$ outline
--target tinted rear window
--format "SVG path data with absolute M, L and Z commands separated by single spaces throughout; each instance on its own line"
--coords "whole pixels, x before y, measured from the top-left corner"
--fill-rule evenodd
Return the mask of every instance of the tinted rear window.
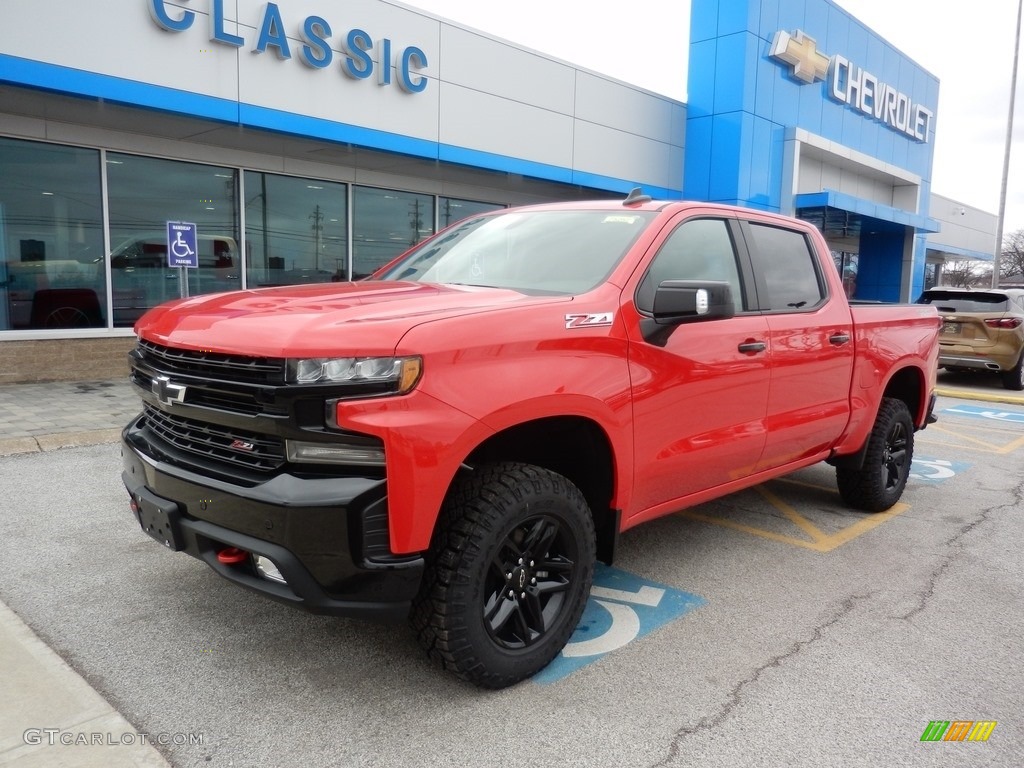
M 935 305 L 939 311 L 958 312 L 1000 312 L 1009 310 L 1009 301 L 1005 295 L 993 293 L 961 292 L 951 291 L 934 291 L 922 294 L 917 303 Z

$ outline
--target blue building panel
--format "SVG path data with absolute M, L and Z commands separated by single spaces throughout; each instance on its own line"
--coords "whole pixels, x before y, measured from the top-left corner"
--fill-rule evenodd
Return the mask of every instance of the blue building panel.
M 757 21 L 760 3 L 755 0 L 728 0 L 719 4 L 718 15 L 718 36 L 725 36 L 758 29 Z
M 773 63 L 768 67 L 762 67 L 774 76 L 776 83 L 771 112 L 767 113 L 774 122 L 787 126 L 793 126 L 798 125 L 800 110 L 800 96 L 802 87 L 789 78 L 780 74 L 781 68 Z
M 758 66 L 755 73 L 754 113 L 774 119 L 776 114 L 774 102 L 776 91 L 781 81 L 777 68 Z M 766 58 L 770 49 L 771 40 L 757 39 L 760 51 L 756 54 L 761 59 Z
M 718 14 L 719 0 L 691 0 L 690 43 L 711 40 L 718 36 Z M 727 5 L 731 0 L 726 0 Z
M 776 31 L 784 26 L 780 20 L 780 7 L 778 3 L 758 3 L 761 7 L 758 23 L 757 32 L 758 36 L 764 40 L 770 43 Z
M 711 146 L 711 173 L 709 181 L 709 202 L 732 202 L 738 200 L 737 189 L 741 159 L 740 155 L 743 124 L 741 111 L 713 116 L 713 130 Z
M 688 117 L 690 121 L 712 115 L 714 111 L 717 56 L 717 37 L 690 44 L 689 54 L 688 95 Z
M 823 84 L 816 83 L 812 85 L 799 87 L 799 94 L 798 125 L 808 131 L 816 135 L 822 135 L 823 113 L 827 106 L 822 97 Z
M 745 32 L 741 32 L 718 38 L 718 45 L 716 55 L 714 113 L 720 113 L 742 110 L 754 112 L 754 80 L 744 76 L 748 66 L 757 54 L 753 36 Z
M 687 132 L 685 148 L 684 179 L 683 195 L 685 199 L 702 200 L 710 200 L 711 149 L 713 130 L 713 118 L 708 116 L 699 118 L 690 118 L 687 122 Z

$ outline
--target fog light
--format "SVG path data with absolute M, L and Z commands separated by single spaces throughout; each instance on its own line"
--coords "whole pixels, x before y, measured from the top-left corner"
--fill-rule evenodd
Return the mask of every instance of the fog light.
M 280 583 L 286 583 L 285 579 L 276 565 L 273 561 L 266 557 L 261 555 L 255 555 L 255 567 L 259 575 L 269 580 Z

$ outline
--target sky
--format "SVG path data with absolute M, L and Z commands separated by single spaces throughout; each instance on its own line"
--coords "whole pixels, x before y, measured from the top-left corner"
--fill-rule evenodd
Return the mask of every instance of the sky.
M 979 0 L 958 6 L 930 0 L 834 0 L 838 4 L 940 80 L 932 192 L 992 214 L 998 213 L 1007 127 L 1018 0 Z M 689 0 L 645 0 L 639 4 L 597 3 L 592 0 L 515 0 L 514 4 L 480 0 L 400 0 L 405 4 L 596 72 L 685 102 L 689 29 Z M 1024 75 L 1019 74 L 1004 226 L 1005 235 L 1024 228 Z

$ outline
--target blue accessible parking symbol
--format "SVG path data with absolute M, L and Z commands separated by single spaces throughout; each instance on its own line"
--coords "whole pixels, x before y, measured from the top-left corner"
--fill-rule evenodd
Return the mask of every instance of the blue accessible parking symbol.
M 562 679 L 578 669 L 678 618 L 707 602 L 703 598 L 665 585 L 643 579 L 627 572 L 597 563 L 590 597 L 580 622 L 567 645 L 551 664 L 532 678 L 535 683 L 549 684 Z
M 167 221 L 167 258 L 169 267 L 175 267 L 198 268 L 199 264 L 197 241 L 197 228 L 195 223 Z

